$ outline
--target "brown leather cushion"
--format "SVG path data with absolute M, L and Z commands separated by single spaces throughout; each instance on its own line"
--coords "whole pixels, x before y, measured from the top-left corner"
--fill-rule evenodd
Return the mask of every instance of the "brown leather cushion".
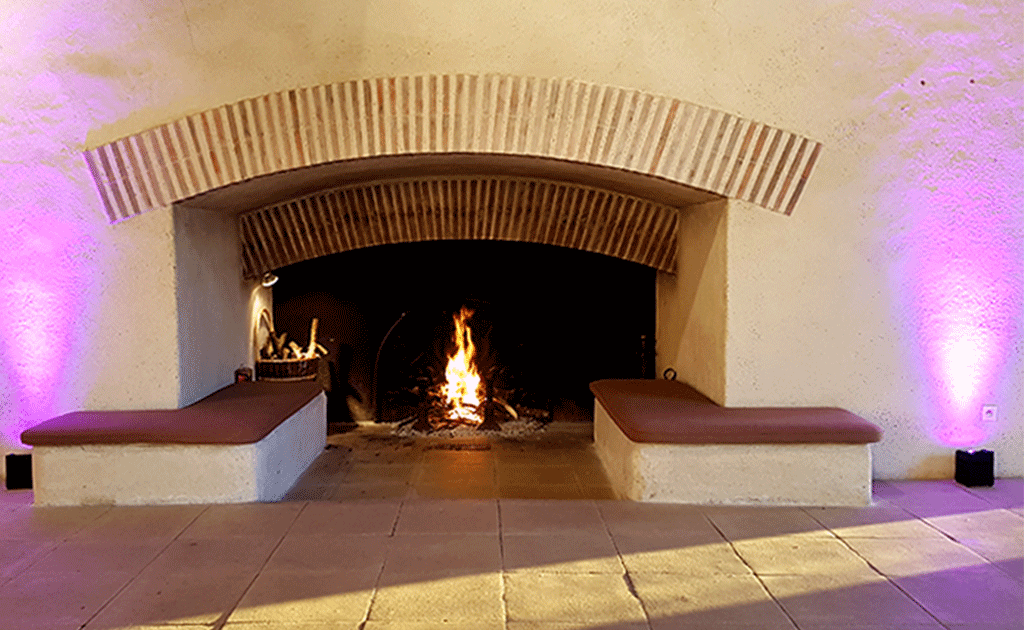
M 877 442 L 881 439 L 881 430 L 874 424 L 846 410 L 826 407 L 788 408 L 731 408 L 721 407 L 688 385 L 676 381 L 631 379 L 610 379 L 592 382 L 589 387 L 597 399 L 627 437 L 637 443 L 703 444 L 751 444 L 826 443 L 861 444 Z
M 22 443 L 35 446 L 148 443 L 171 444 L 251 444 L 259 441 L 320 393 L 321 389 L 317 382 L 281 383 L 259 381 L 232 384 L 189 406 L 175 410 L 110 411 L 82 411 L 69 413 L 44 422 L 22 433 Z

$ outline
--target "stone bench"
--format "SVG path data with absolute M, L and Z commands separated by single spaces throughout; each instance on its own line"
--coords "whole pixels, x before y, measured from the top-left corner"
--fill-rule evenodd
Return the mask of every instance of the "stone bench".
M 55 417 L 22 433 L 22 442 L 33 447 L 33 481 L 36 505 L 87 505 L 94 504 L 139 505 L 271 501 L 280 499 L 326 446 L 326 397 L 316 382 L 280 383 L 261 381 L 233 384 L 189 406 L 175 410 L 115 411 L 79 411 Z
M 880 428 L 854 414 L 839 408 L 727 408 L 718 405 L 689 386 L 672 380 L 599 380 L 589 386 L 595 396 L 594 445 L 615 489 L 628 498 L 638 501 L 720 504 L 857 506 L 871 504 L 871 456 L 869 444 L 881 440 Z

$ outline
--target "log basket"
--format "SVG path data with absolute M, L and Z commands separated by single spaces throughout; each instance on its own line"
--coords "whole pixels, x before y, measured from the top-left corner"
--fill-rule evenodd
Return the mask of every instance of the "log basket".
M 256 379 L 261 380 L 280 382 L 291 382 L 312 380 L 316 379 L 319 367 L 320 357 L 294 358 L 281 359 L 261 357 L 259 343 L 259 328 L 262 324 L 267 328 L 270 338 L 283 344 L 283 337 L 278 337 L 270 320 L 270 315 L 267 309 L 262 309 L 257 324 L 257 329 L 253 339 L 257 346 L 256 351 L 255 369 Z M 325 352 L 315 341 L 316 329 L 316 319 L 311 330 L 311 346 L 318 347 Z
M 282 360 L 268 359 L 260 359 L 256 361 L 256 376 L 257 380 L 284 382 L 303 381 L 316 379 L 320 357 L 315 357 L 310 359 L 286 359 Z

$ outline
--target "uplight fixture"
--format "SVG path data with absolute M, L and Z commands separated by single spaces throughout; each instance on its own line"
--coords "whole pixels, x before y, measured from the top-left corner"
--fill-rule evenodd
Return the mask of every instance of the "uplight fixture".
M 270 271 L 267 271 L 263 276 L 261 281 L 262 287 L 270 287 L 276 283 L 280 278 L 274 274 Z
M 990 487 L 994 485 L 994 453 L 990 450 L 981 449 L 975 450 L 957 450 L 956 453 L 954 478 L 956 482 L 968 487 L 985 486 Z

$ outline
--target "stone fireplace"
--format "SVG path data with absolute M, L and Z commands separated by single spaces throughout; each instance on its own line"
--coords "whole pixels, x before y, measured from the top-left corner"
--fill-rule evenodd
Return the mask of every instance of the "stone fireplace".
M 725 112 L 663 96 L 572 80 L 490 75 L 431 75 L 350 81 L 274 93 L 204 111 L 87 151 L 85 155 L 111 222 L 128 219 L 154 208 L 173 206 L 179 339 L 179 405 L 188 404 L 224 385 L 235 367 L 252 362 L 256 317 L 272 298 L 256 281 L 264 272 L 372 247 L 440 241 L 496 241 L 553 246 L 621 259 L 653 269 L 655 289 L 644 308 L 653 307 L 658 373 L 669 367 L 717 402 L 726 403 L 727 231 L 730 198 L 786 215 L 793 211 L 818 158 L 820 143 Z

